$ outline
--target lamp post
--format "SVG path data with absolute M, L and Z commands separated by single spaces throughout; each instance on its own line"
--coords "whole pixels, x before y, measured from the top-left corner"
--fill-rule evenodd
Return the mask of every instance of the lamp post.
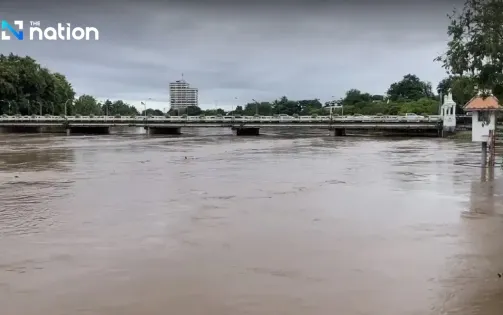
M 256 108 L 255 113 L 256 111 L 255 115 L 258 115 L 258 105 L 260 105 L 260 103 L 254 99 L 251 100 L 255 102 L 255 110 Z
M 73 99 L 70 98 L 66 100 L 64 104 L 64 114 L 66 118 L 67 115 L 67 103 Z
M 234 112 L 235 104 L 233 104 L 232 107 L 232 116 L 234 116 Z M 234 99 L 236 102 L 236 107 L 237 105 L 238 97 L 235 97 Z
M 141 102 L 141 105 L 145 106 L 144 107 L 144 116 L 146 120 L 146 108 L 147 110 L 146 103 L 145 102 Z
M 147 107 L 146 102 L 141 102 L 141 103 L 144 107 L 145 108 L 144 112 L 144 116 L 146 120 L 147 114 Z M 149 101 L 153 99 L 152 98 L 148 98 Z

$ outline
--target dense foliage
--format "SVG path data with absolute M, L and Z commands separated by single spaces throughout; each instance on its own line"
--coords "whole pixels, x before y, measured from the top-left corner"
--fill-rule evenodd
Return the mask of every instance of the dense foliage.
M 42 67 L 33 59 L 29 57 L 21 57 L 12 54 L 8 56 L 0 55 L 0 114 L 45 115 L 123 115 L 131 116 L 136 115 L 145 115 L 144 111 L 140 112 L 133 106 L 120 100 L 100 102 L 91 95 L 82 95 L 77 98 L 72 86 L 62 74 L 52 72 Z M 285 96 L 271 102 L 251 102 L 242 106 L 237 104 L 233 110 L 234 115 L 274 115 L 278 114 L 299 115 L 325 115 L 329 113 L 328 105 L 338 104 L 343 106 L 333 110 L 334 114 L 339 114 L 343 111 L 345 115 L 359 114 L 368 115 L 378 114 L 393 115 L 409 113 L 424 114 L 439 114 L 439 98 L 433 91 L 430 83 L 421 80 L 413 74 L 407 74 L 400 80 L 391 84 L 385 95 L 374 95 L 355 89 L 348 90 L 343 98 L 322 104 L 319 99 L 297 100 L 290 100 Z M 445 92 L 452 87 L 456 99 L 460 104 L 464 104 L 472 96 L 474 88 L 472 80 L 450 76 L 442 81 L 437 88 L 437 92 Z M 222 115 L 229 114 L 222 109 L 213 109 L 203 110 L 197 107 L 190 107 L 179 111 L 170 109 L 169 115 Z M 156 109 L 146 109 L 146 115 L 163 115 L 163 111 Z
M 0 54 L 0 114 L 15 114 L 30 115 L 35 114 L 68 115 L 79 114 L 88 115 L 92 114 L 97 115 L 107 113 L 111 115 L 134 115 L 139 113 L 136 108 L 121 101 L 107 101 L 103 103 L 98 102 L 95 98 L 89 95 L 83 95 L 75 99 L 75 91 L 64 75 L 52 72 L 42 67 L 33 59 L 29 57 L 22 57 L 11 54 L 7 56 Z
M 447 32 L 450 40 L 445 54 L 434 59 L 441 62 L 451 77 L 448 81 L 444 82 L 446 86 L 452 83 L 457 92 L 452 91 L 456 97 L 464 101 L 478 89 L 485 94 L 493 93 L 501 102 L 503 99 L 503 0 L 466 0 L 462 11 L 456 10 L 449 16 L 450 22 Z

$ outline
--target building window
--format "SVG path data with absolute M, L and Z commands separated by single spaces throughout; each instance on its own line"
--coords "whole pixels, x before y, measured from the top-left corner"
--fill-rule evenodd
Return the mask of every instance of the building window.
M 478 113 L 478 121 L 480 122 L 484 122 L 489 123 L 490 121 L 490 116 L 488 111 L 482 111 Z

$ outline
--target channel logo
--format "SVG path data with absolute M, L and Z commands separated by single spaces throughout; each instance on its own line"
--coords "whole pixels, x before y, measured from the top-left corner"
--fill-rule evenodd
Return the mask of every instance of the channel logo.
M 8 32 L 19 40 L 23 40 L 24 39 L 23 26 L 23 21 L 16 20 L 13 24 L 17 26 L 17 30 L 6 21 L 7 20 L 2 20 L 1 23 L 1 30 L 2 28 L 1 35 L 1 40 L 9 40 L 12 38 L 6 33 Z
M 75 40 L 79 41 L 83 40 L 87 41 L 94 40 L 99 40 L 99 30 L 94 27 L 74 27 L 69 23 L 58 23 L 56 27 L 41 27 L 41 21 L 30 21 L 29 24 L 27 40 L 33 40 L 40 41 L 44 40 L 55 41 L 61 40 L 66 41 Z M 24 40 L 24 29 L 23 31 L 24 22 L 19 20 L 14 21 L 13 26 L 7 20 L 1 20 L 1 35 L 0 40 L 11 40 L 12 36 L 20 40 Z

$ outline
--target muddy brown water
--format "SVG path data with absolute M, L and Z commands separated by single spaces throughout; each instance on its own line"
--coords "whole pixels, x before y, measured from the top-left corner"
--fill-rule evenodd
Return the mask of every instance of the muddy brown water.
M 122 135 L 69 137 L 41 135 L 0 135 L 0 315 L 84 315 L 247 314 L 273 315 L 282 314 L 381 314 L 394 315 L 417 314 L 503 314 L 503 279 L 496 274 L 503 271 L 503 217 L 501 171 L 483 177 L 477 166 L 479 159 L 478 145 L 439 139 L 411 139 L 339 138 L 268 134 L 253 139 L 203 131 L 179 137 L 146 137 L 142 135 Z

